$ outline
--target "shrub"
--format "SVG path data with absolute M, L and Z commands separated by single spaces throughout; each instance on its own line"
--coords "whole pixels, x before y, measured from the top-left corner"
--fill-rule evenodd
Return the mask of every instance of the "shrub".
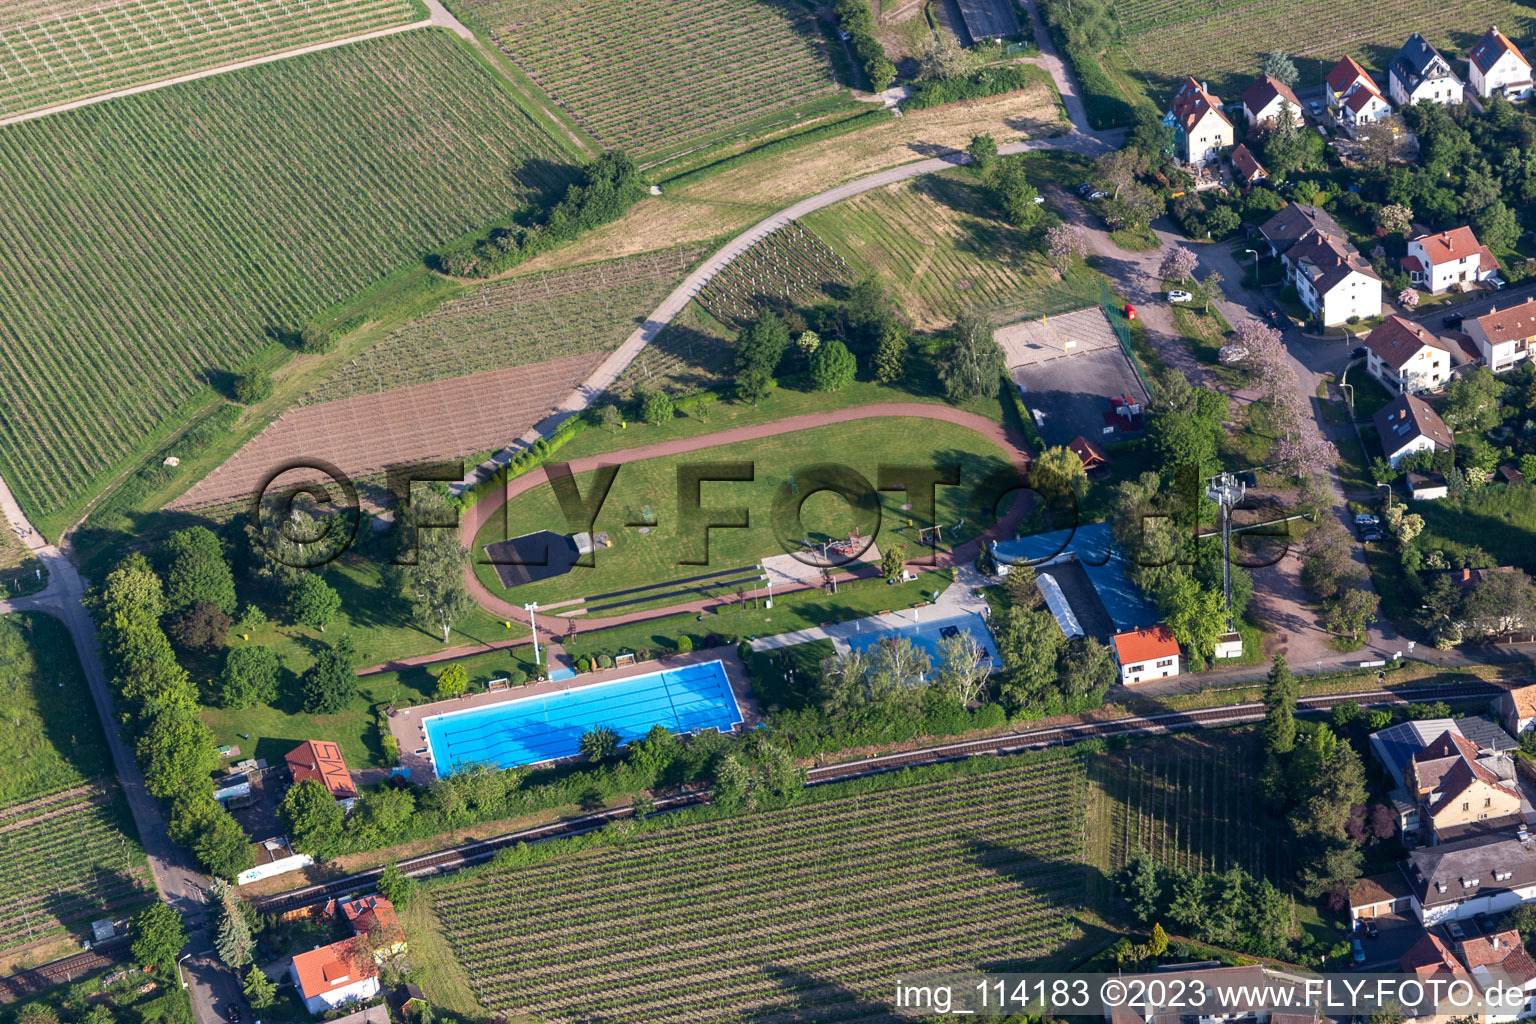
M 690 636 L 685 634 L 678 637 L 676 643 L 676 651 L 681 654 L 690 653 L 693 649 L 693 644 Z
M 611 669 L 614 665 L 613 658 L 606 654 L 598 655 L 597 662 L 598 667 L 602 669 Z
M 583 657 L 576 661 L 575 666 L 576 672 L 585 673 L 591 671 L 591 664 L 587 658 Z
M 298 345 L 299 351 L 308 354 L 313 354 L 329 352 L 334 347 L 335 339 L 331 332 L 313 323 L 305 326 L 299 334 Z
M 264 368 L 259 367 L 237 378 L 234 387 L 234 395 L 237 401 L 245 405 L 251 405 L 263 401 L 272 395 L 274 388 L 272 377 L 269 371 Z
M 669 422 L 674 418 L 675 412 L 672 400 L 665 392 L 658 390 L 648 390 L 641 397 L 641 417 L 647 423 L 653 425 L 661 425 Z

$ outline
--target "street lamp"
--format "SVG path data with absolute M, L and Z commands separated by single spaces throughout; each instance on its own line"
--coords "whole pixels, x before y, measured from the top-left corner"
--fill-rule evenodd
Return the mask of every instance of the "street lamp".
M 1255 250 L 1250 248 L 1246 248 L 1242 251 L 1253 255 L 1253 271 L 1255 282 L 1255 286 L 1257 286 L 1259 282 L 1257 268 L 1258 252 Z
M 188 984 L 183 975 L 181 969 L 181 963 L 190 957 L 193 953 L 189 952 L 182 955 L 176 962 L 177 971 L 179 980 L 183 989 L 188 989 Z
M 535 614 L 537 607 L 537 602 L 523 604 L 524 610 L 528 612 L 530 617 L 530 626 L 532 634 L 533 648 L 536 666 L 541 665 L 540 648 L 537 633 L 536 618 Z
M 1380 483 L 1376 486 L 1387 489 L 1387 508 L 1393 508 L 1393 492 L 1390 483 Z

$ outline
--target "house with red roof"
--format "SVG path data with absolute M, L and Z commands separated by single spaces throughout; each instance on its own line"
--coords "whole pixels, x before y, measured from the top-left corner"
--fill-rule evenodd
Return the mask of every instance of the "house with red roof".
M 370 999 L 379 994 L 380 984 L 378 968 L 372 957 L 364 955 L 357 938 L 344 940 L 297 955 L 293 958 L 290 973 L 308 1010 L 313 1014 L 323 1014 L 349 1003 Z
M 1536 346 L 1536 299 L 1528 299 L 1523 303 L 1500 309 L 1496 306 L 1487 314 L 1465 322 L 1462 328 L 1476 346 L 1484 364 L 1496 373 L 1510 369 L 1519 362 L 1531 358 L 1531 349 Z
M 1480 97 L 1489 98 L 1495 93 L 1501 93 L 1513 103 L 1529 99 L 1533 91 L 1532 68 L 1519 49 L 1493 25 L 1488 31 L 1471 49 L 1468 56 L 1469 82 Z
M 1113 635 L 1112 645 L 1120 672 L 1120 682 L 1127 685 L 1179 675 L 1180 647 L 1166 623 L 1151 627 Z
M 1268 173 L 1254 156 L 1244 143 L 1239 143 L 1231 153 L 1230 159 L 1235 177 L 1244 185 L 1251 185 L 1268 177 Z
M 399 924 L 393 903 L 376 893 L 353 899 L 342 900 L 338 904 L 338 910 L 350 925 L 357 937 L 368 936 L 375 961 L 381 961 L 387 956 L 405 951 L 407 947 L 403 930 Z
M 1468 225 L 1444 231 L 1424 234 L 1409 240 L 1407 253 L 1400 261 L 1414 287 L 1437 294 L 1455 285 L 1465 286 L 1481 282 L 1497 273 L 1499 266 L 1491 251 L 1479 241 Z
M 1174 95 L 1165 122 L 1174 128 L 1176 155 L 1190 164 L 1198 166 L 1213 162 L 1234 143 L 1234 127 L 1222 112 L 1220 101 L 1192 77 L 1186 77 Z
M 327 741 L 307 741 L 285 756 L 294 783 L 310 779 L 320 782 L 339 801 L 355 800 L 358 795 L 358 790 L 346 765 L 339 744 Z
M 1278 123 L 1282 116 L 1282 111 L 1288 110 L 1292 122 L 1298 125 L 1305 124 L 1301 104 L 1289 86 L 1272 76 L 1266 74 L 1261 76 L 1244 91 L 1241 97 L 1244 115 L 1251 128 L 1266 123 Z
M 1336 64 L 1327 77 L 1329 105 L 1335 119 L 1352 134 L 1361 125 L 1382 120 L 1392 114 L 1392 107 L 1381 93 L 1374 79 L 1350 57 L 1346 55 Z
M 1498 720 L 1509 734 L 1517 738 L 1524 732 L 1536 725 L 1536 685 L 1527 685 L 1507 690 L 1492 702 L 1492 709 Z
M 1438 389 L 1450 380 L 1450 352 L 1446 345 L 1420 324 L 1392 314 L 1366 336 L 1364 346 L 1367 351 L 1367 370 L 1392 394 Z
M 1502 828 L 1516 828 L 1523 824 L 1520 792 L 1509 757 L 1496 751 L 1484 750 L 1463 735 L 1447 730 L 1412 757 L 1405 770 L 1405 789 L 1421 805 L 1420 822 L 1428 840 L 1443 842 Z

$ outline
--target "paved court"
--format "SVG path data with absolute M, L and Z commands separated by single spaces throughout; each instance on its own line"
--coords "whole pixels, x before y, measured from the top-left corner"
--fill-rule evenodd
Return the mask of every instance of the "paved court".
M 1004 326 L 994 332 L 995 340 L 1003 347 L 1007 367 L 1011 372 L 1017 368 L 1119 346 L 1112 326 L 1097 305 L 1088 308 Z
M 1144 428 L 1141 416 L 1130 419 L 1115 414 L 1114 400 L 1124 395 L 1143 407 L 1149 399 L 1127 358 L 1117 344 L 1112 348 L 1102 348 L 1010 370 L 1013 380 L 1024 387 L 1022 398 L 1034 416 L 1041 438 L 1051 446 L 1066 445 L 1079 435 L 1104 444 L 1139 436 Z

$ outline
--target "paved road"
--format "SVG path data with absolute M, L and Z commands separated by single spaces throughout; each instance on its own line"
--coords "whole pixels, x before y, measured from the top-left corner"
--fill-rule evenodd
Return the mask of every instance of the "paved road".
M 300 47 L 161 80 L 61 103 L 0 119 L 0 127 L 32 120 L 61 112 L 82 108 L 114 99 L 138 94 L 278 61 L 427 27 L 440 27 L 448 29 L 464 39 L 473 41 L 473 34 L 447 11 L 438 0 L 423 0 L 429 9 L 429 17 L 424 20 Z

